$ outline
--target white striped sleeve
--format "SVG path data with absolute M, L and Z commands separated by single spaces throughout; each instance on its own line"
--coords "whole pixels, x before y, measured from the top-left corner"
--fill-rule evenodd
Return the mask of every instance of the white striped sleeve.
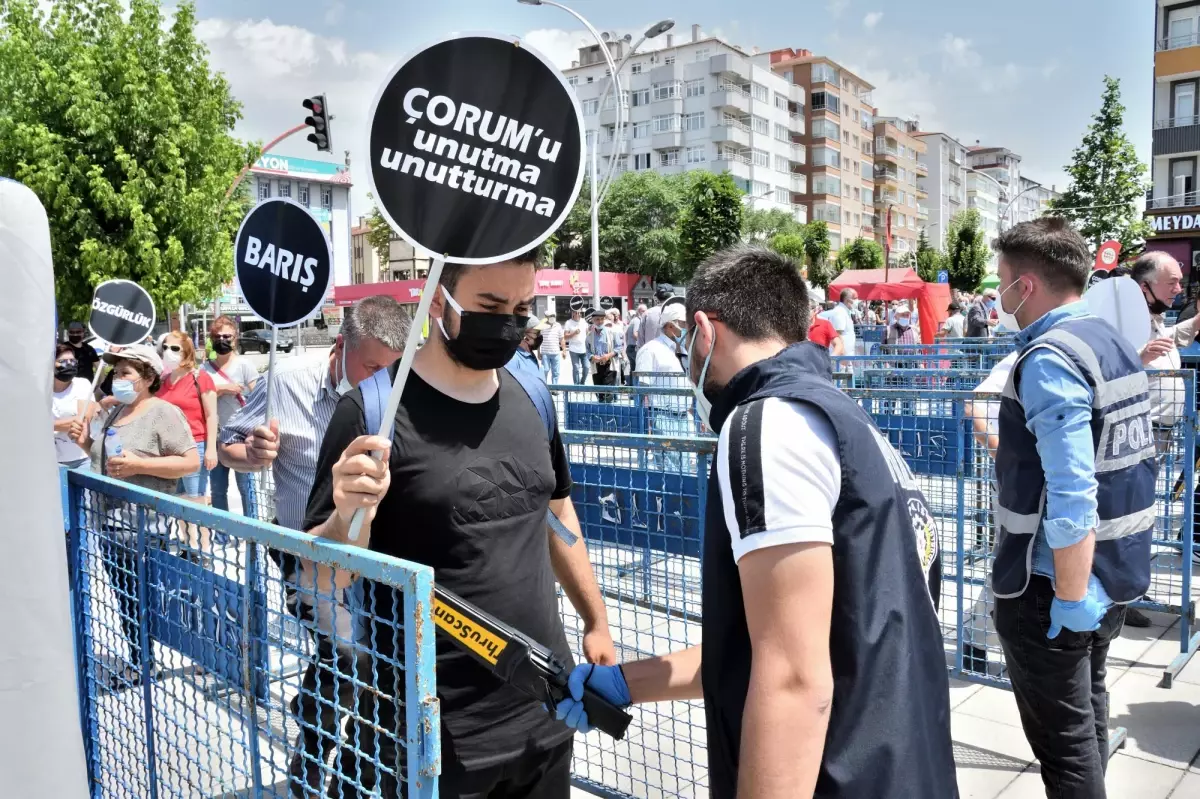
M 827 417 L 807 404 L 776 398 L 768 398 L 739 406 L 725 423 L 720 434 L 717 457 L 718 477 L 724 516 L 730 533 L 734 559 L 739 560 L 748 552 L 778 545 L 819 542 L 833 544 L 832 514 L 840 496 L 841 474 L 836 435 Z

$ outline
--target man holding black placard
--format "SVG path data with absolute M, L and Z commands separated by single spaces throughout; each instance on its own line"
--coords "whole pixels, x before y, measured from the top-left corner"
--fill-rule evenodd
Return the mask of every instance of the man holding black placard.
M 604 604 L 582 539 L 570 546 L 546 529 L 547 507 L 576 535 L 580 528 L 570 497 L 571 481 L 565 448 L 556 428 L 545 441 L 546 427 L 526 390 L 504 367 L 519 347 L 533 303 L 536 250 L 487 267 L 446 264 L 430 306 L 430 338 L 416 356 L 399 404 L 392 441 L 369 435 L 359 389 L 341 401 L 325 436 L 304 527 L 312 534 L 345 543 L 354 510 L 366 508 L 365 522 L 356 545 L 434 567 L 437 583 L 553 650 L 563 662 L 573 662 L 565 636 L 555 586 L 556 578 L 584 622 L 582 649 L 588 663 L 614 664 L 616 660 Z M 560 799 L 569 795 L 572 733 L 535 701 L 503 682 L 456 645 L 438 637 L 437 672 L 442 725 L 441 797 L 516 797 Z M 338 766 L 344 783 L 331 786 L 331 795 L 356 796 L 363 790 L 399 795 L 391 776 L 375 774 L 374 762 L 393 763 L 405 753 L 392 751 L 386 736 L 358 728 L 348 731 L 357 748 L 343 748 Z M 374 719 L 383 730 L 398 731 L 404 717 L 392 703 L 379 704 L 372 691 L 362 691 L 358 718 Z M 367 584 L 364 589 L 366 616 L 388 619 L 404 602 L 387 587 Z M 382 651 L 370 670 L 380 686 L 394 684 L 389 652 Z M 389 644 L 381 626 L 378 646 L 385 651 Z M 383 462 L 370 458 L 370 451 L 384 451 Z

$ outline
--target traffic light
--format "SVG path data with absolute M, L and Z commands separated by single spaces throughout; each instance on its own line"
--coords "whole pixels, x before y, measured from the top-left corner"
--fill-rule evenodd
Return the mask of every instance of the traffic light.
M 313 128 L 313 132 L 308 135 L 307 140 L 315 144 L 318 150 L 332 153 L 330 138 L 329 122 L 330 118 L 324 94 L 304 99 L 303 106 L 311 112 L 310 116 L 306 117 L 305 124 Z

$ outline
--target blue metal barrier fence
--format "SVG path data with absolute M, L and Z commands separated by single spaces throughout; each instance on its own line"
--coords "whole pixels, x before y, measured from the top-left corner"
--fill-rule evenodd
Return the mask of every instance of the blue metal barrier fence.
M 433 570 L 196 505 L 99 476 L 63 471 L 63 487 L 80 696 L 80 714 L 92 796 L 155 799 L 160 796 L 283 797 L 436 797 L 440 760 L 440 724 L 434 677 Z M 277 564 L 297 560 L 310 565 L 286 579 Z

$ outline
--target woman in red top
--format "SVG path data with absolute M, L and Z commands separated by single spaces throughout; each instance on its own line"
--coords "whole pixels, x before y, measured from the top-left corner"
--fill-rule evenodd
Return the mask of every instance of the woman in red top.
M 155 396 L 174 405 L 183 412 L 197 446 L 200 468 L 196 473 L 183 477 L 180 481 L 179 494 L 184 498 L 206 505 L 208 472 L 218 464 L 217 447 L 218 417 L 216 388 L 210 376 L 202 370 L 197 370 L 194 347 L 189 337 L 178 332 L 171 332 L 162 340 L 161 355 L 164 366 L 162 384 Z M 205 445 L 210 442 L 214 445 L 210 448 Z
M 829 321 L 817 315 L 817 310 L 814 304 L 807 335 L 807 339 L 829 350 L 831 356 L 839 356 L 843 354 L 844 350 L 843 340 Z

